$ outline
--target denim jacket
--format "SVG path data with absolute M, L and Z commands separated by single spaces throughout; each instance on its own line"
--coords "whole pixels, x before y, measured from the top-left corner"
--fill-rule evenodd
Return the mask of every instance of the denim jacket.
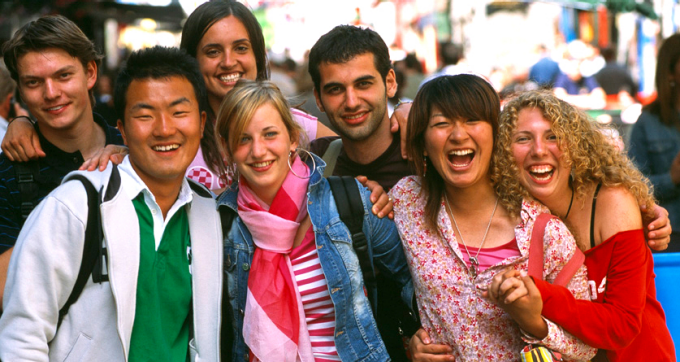
M 382 341 L 367 298 L 365 294 L 362 275 L 358 259 L 353 249 L 350 231 L 340 219 L 329 184 L 322 176 L 326 164 L 320 158 L 313 156 L 316 168 L 309 181 L 307 197 L 308 212 L 313 226 L 320 263 L 328 285 L 336 316 L 335 341 L 339 356 L 344 361 L 388 361 L 389 356 Z M 248 361 L 248 351 L 243 339 L 242 332 L 249 271 L 253 256 L 254 246 L 250 232 L 239 217 L 234 217 L 230 231 L 224 239 L 224 278 L 231 308 L 230 315 L 222 318 L 231 317 L 234 335 L 232 361 Z M 363 230 L 369 243 L 374 265 L 385 275 L 390 276 L 403 286 L 402 299 L 408 306 L 412 305 L 413 288 L 407 263 L 395 224 L 392 220 L 378 218 L 371 212 L 370 191 L 360 186 L 364 208 L 364 219 Z M 236 183 L 218 197 L 218 209 L 222 212 L 236 213 L 238 188 Z M 311 169 L 314 163 L 310 159 L 307 163 Z M 377 301 L 388 303 L 395 301 Z
M 680 187 L 672 182 L 670 175 L 670 168 L 673 161 L 680 151 L 680 131 L 676 128 L 662 123 L 657 115 L 644 110 L 632 130 L 628 154 L 635 164 L 644 175 L 649 178 L 654 188 L 654 195 L 658 200 L 660 205 L 668 210 L 670 220 L 673 231 L 680 231 Z

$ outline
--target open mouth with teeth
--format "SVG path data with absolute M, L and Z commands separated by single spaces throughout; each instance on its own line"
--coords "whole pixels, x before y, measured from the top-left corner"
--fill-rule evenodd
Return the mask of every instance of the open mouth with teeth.
M 549 165 L 541 165 L 539 166 L 533 166 L 529 168 L 529 172 L 531 176 L 535 179 L 539 181 L 545 181 L 549 180 L 552 176 L 554 172 L 554 168 Z
M 463 150 L 455 150 L 451 151 L 448 155 L 448 159 L 451 164 L 455 167 L 464 167 L 469 165 L 472 161 L 476 153 L 471 149 L 465 149 Z
M 266 169 L 275 161 L 271 160 L 269 161 L 258 162 L 252 163 L 250 165 L 251 167 L 256 170 L 261 170 Z
M 153 147 L 153 150 L 159 152 L 167 152 L 175 150 L 179 148 L 180 147 L 179 144 L 173 144 L 169 145 L 158 145 Z
M 223 75 L 219 77 L 220 81 L 227 83 L 234 83 L 238 81 L 241 77 L 241 74 L 239 73 L 233 73 L 231 74 Z

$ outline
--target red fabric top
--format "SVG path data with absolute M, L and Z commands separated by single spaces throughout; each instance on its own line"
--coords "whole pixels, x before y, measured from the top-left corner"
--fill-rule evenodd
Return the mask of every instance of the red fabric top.
M 594 347 L 607 350 L 607 356 L 610 362 L 639 361 L 676 361 L 674 345 L 667 327 L 664 312 L 656 297 L 653 268 L 653 257 L 644 239 L 644 232 L 639 229 L 620 232 L 597 246 L 585 252 L 589 283 L 593 302 L 575 299 L 566 288 L 552 285 L 544 281 L 534 280 L 543 298 L 543 315 L 586 343 Z

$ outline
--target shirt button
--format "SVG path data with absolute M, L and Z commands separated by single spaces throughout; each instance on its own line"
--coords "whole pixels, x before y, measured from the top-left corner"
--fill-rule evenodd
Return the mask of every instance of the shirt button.
M 157 210 L 156 209 L 152 209 L 151 211 L 153 215 L 156 215 L 157 214 Z
M 244 315 L 244 310 L 243 309 L 239 309 L 240 314 L 243 315 Z
M 249 264 L 245 263 L 242 265 L 242 269 L 245 271 L 248 271 L 250 267 Z
M 74 157 L 73 160 L 73 162 L 79 164 L 80 163 L 77 157 Z

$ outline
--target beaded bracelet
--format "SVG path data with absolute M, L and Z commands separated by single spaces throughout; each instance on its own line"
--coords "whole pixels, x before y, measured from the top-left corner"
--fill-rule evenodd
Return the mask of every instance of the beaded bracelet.
M 27 119 L 32 125 L 35 125 L 35 121 L 28 116 L 22 115 L 18 115 L 20 116 L 17 116 L 8 121 L 8 125 L 14 121 L 18 119 L 23 118 Z

